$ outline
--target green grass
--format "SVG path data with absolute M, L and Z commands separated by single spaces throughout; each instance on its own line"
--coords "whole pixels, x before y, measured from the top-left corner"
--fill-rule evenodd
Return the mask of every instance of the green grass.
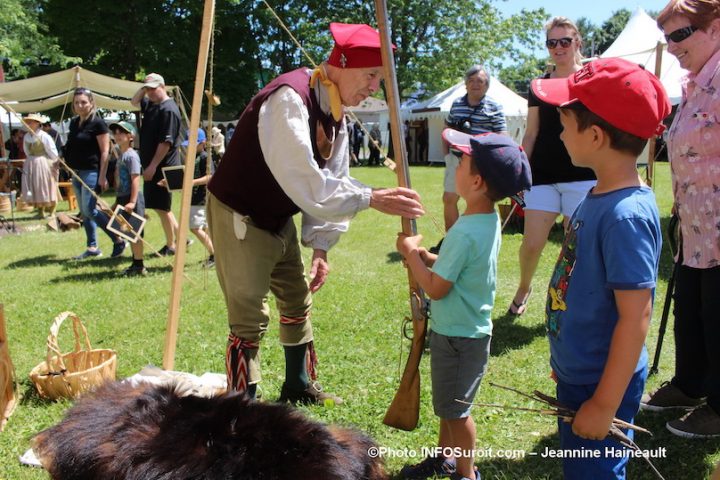
M 119 378 L 134 374 L 147 364 L 161 365 L 170 286 L 170 268 L 161 258 L 146 261 L 152 274 L 144 278 L 123 279 L 117 276 L 129 261 L 128 253 L 120 261 L 105 257 L 83 262 L 68 261 L 85 247 L 83 230 L 64 233 L 47 232 L 25 213 L 17 223 L 27 230 L 23 234 L 0 236 L 0 302 L 4 303 L 10 349 L 19 381 L 21 401 L 0 438 L 0 479 L 47 479 L 42 471 L 21 466 L 17 459 L 28 447 L 32 435 L 60 420 L 69 402 L 47 402 L 37 397 L 27 373 L 46 356 L 45 341 L 52 318 L 66 309 L 76 312 L 87 325 L 94 346 L 117 350 Z M 422 360 L 422 400 L 420 426 L 411 433 L 385 427 L 381 421 L 398 385 L 400 365 L 407 355 L 407 341 L 401 354 L 400 326 L 408 311 L 407 277 L 394 247 L 400 220 L 371 211 L 360 213 L 338 245 L 330 253 L 331 273 L 326 285 L 315 295 L 313 316 L 319 360 L 320 377 L 325 387 L 345 399 L 346 404 L 332 409 L 306 408 L 308 414 L 322 421 L 355 425 L 397 454 L 386 458 L 389 471 L 395 474 L 408 459 L 401 455 L 436 445 L 437 420 L 432 413 L 428 360 Z M 544 299 L 542 294 L 560 247 L 561 233 L 555 230 L 543 255 L 534 284 L 536 289 L 526 314 L 515 321 L 503 315 L 515 291 L 518 274 L 517 254 L 522 235 L 508 230 L 503 236 L 494 319 L 495 326 L 489 370 L 476 399 L 480 402 L 538 407 L 515 395 L 489 386 L 489 381 L 530 391 L 553 393 L 543 321 Z M 526 455 L 559 445 L 555 424 L 550 417 L 497 409 L 477 408 L 474 413 L 478 429 L 478 448 L 495 453 L 476 462 L 485 479 L 560 479 L 560 461 Z M 205 253 L 197 241 L 189 250 L 185 271 L 192 282 L 185 281 L 174 368 L 196 374 L 224 371 L 224 349 L 227 332 L 225 309 L 214 271 L 208 273 L 199 266 Z M 637 422 L 654 432 L 654 437 L 639 435 L 636 441 L 645 449 L 667 447 L 667 456 L 655 462 L 666 478 L 707 478 L 712 465 L 720 460 L 720 441 L 688 441 L 672 436 L 663 426 L 673 415 L 639 414 Z M 421 194 L 430 215 L 418 220 L 418 230 L 425 235 L 424 245 L 432 246 L 443 236 L 434 223 L 442 224 L 442 168 L 411 167 L 412 184 Z M 284 376 L 284 362 L 274 322 L 263 346 L 263 397 L 276 399 Z M 647 345 L 652 359 L 671 263 L 666 250 L 663 255 L 653 323 Z M 647 388 L 654 388 L 673 374 L 674 356 L 671 320 L 664 344 L 659 374 L 651 378 Z M 656 191 L 665 227 L 672 199 L 667 163 L 657 167 Z M 361 167 L 353 170 L 355 177 L 377 187 L 395 185 L 395 176 L 386 169 Z M 641 460 L 630 461 L 629 478 L 653 479 L 652 473 Z M 154 246 L 162 246 L 162 233 L 156 216 L 151 216 L 146 237 Z M 500 459 L 496 452 L 511 449 L 526 453 L 525 458 Z M 66 352 L 73 348 L 70 328 L 62 330 L 60 343 Z M 100 232 L 101 247 L 109 254 L 109 240 Z

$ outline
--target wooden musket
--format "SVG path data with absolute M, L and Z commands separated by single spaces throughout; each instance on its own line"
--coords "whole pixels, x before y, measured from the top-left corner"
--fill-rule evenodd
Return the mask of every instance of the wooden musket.
M 420 396 L 420 377 L 419 366 L 424 348 L 427 325 L 427 311 L 424 293 L 408 268 L 408 273 L 413 332 L 412 344 L 399 387 L 392 402 L 385 415 L 383 423 L 396 428 L 409 431 L 416 428 L 419 418 Z M 385 86 L 390 115 L 391 131 L 395 155 L 396 170 L 399 186 L 410 188 L 407 154 L 406 147 L 402 137 L 402 126 L 399 107 L 400 103 L 398 95 L 393 51 L 391 45 L 386 4 L 386 0 L 375 0 L 377 23 L 380 34 Z M 417 231 L 415 220 L 402 218 L 402 232 L 408 235 L 415 235 Z

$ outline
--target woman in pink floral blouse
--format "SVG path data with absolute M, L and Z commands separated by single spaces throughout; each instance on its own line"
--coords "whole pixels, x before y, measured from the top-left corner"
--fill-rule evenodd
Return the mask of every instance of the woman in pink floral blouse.
M 656 411 L 672 408 L 694 409 L 681 418 L 667 423 L 667 428 L 674 434 L 688 438 L 707 438 L 720 436 L 720 0 L 671 0 L 658 17 L 657 22 L 665 34 L 669 52 L 678 58 L 681 66 L 689 71 L 683 90 L 683 97 L 668 135 L 668 143 L 674 195 L 674 212 L 679 216 L 682 241 L 675 287 L 675 328 L 676 363 L 674 378 L 651 395 L 643 397 L 643 408 Z

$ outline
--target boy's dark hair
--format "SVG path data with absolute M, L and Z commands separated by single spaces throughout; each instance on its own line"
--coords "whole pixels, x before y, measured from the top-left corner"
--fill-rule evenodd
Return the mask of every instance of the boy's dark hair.
M 627 153 L 637 157 L 642 153 L 647 143 L 647 140 L 626 132 L 615 127 L 594 113 L 589 110 L 586 106 L 579 102 L 575 102 L 562 108 L 573 112 L 577 121 L 578 129 L 581 132 L 594 125 L 600 128 L 607 133 L 610 139 L 610 147 L 616 150 Z
M 488 180 L 480 171 L 477 166 L 475 161 L 471 158 L 470 167 L 471 173 L 482 176 L 487 188 L 486 195 L 488 199 L 495 203 L 506 197 L 499 193 L 497 189 Z

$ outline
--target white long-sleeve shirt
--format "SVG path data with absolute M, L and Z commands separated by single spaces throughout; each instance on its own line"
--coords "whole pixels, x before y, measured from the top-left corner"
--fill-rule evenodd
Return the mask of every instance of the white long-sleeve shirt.
M 285 193 L 302 211 L 302 229 L 301 236 L 303 245 L 327 251 L 339 240 L 340 235 L 348 229 L 349 220 L 359 211 L 369 208 L 371 188 L 349 176 L 349 161 L 347 129 L 343 120 L 333 144 L 333 148 L 324 168 L 320 169 L 313 157 L 312 140 L 309 125 L 309 114 L 300 96 L 291 87 L 281 87 L 264 102 L 259 110 L 258 135 L 264 158 L 272 174 Z M 318 85 L 314 91 L 318 92 L 321 108 L 329 112 L 329 102 L 324 93 L 324 87 Z
M 27 132 L 23 139 L 24 143 L 24 150 L 27 156 L 40 156 L 32 154 L 32 146 L 38 139 L 42 142 L 45 152 L 45 156 L 52 160 L 56 160 L 59 155 L 54 141 L 51 136 L 41 129 L 34 132 Z

